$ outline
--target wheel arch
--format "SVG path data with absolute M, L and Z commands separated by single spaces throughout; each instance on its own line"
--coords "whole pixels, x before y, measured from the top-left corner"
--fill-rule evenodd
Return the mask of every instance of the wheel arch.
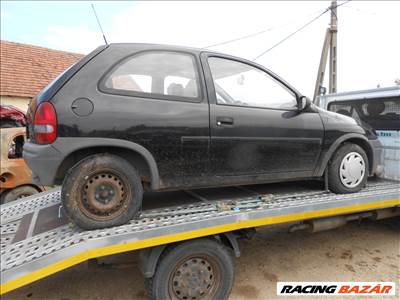
M 57 170 L 55 178 L 56 183 L 61 184 L 67 170 L 83 159 L 91 155 L 103 153 L 107 153 L 117 155 L 129 161 L 134 167 L 138 169 L 139 174 L 144 182 L 149 183 L 151 190 L 155 190 L 159 189 L 159 172 L 154 158 L 150 152 L 141 145 L 127 141 L 112 139 L 89 138 L 83 142 L 81 137 L 76 143 L 65 141 L 62 145 L 60 144 L 55 145 L 56 149 L 65 154 L 63 159 Z M 78 148 L 69 149 L 70 145 L 79 145 Z
M 351 133 L 342 136 L 333 143 L 323 157 L 320 166 L 315 175 L 318 177 L 322 176 L 330 160 L 336 151 L 342 146 L 346 143 L 353 143 L 361 147 L 366 153 L 368 160 L 369 170 L 368 170 L 371 175 L 373 169 L 374 157 L 373 150 L 372 146 L 366 137 L 360 134 Z

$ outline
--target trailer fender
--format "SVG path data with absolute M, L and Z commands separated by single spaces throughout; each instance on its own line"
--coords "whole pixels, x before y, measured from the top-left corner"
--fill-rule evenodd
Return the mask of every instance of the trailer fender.
M 139 263 L 138 265 L 140 270 L 144 276 L 146 278 L 150 278 L 154 275 L 157 264 L 158 261 L 162 253 L 168 245 L 169 244 L 163 244 L 165 245 L 160 245 L 155 247 L 147 248 L 143 249 L 139 251 Z
M 233 250 L 235 255 L 235 257 L 240 257 L 241 254 L 238 242 L 237 241 L 237 237 L 234 233 L 230 232 L 220 233 L 221 239 L 226 238 L 228 245 L 226 246 L 230 246 Z

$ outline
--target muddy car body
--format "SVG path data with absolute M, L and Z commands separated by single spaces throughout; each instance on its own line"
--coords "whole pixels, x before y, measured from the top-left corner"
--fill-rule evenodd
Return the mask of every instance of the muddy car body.
M 142 44 L 111 44 L 97 49 L 61 75 L 32 101 L 28 111 L 29 142 L 24 149 L 24 156 L 34 172 L 35 180 L 43 184 L 63 184 L 63 199 L 67 212 L 81 227 L 94 228 L 121 224 L 138 213 L 143 190 L 170 190 L 283 181 L 310 178 L 319 178 L 328 170 L 332 190 L 341 193 L 357 191 L 365 184 L 366 177 L 374 170 L 374 152 L 375 134 L 362 127 L 354 119 L 318 108 L 285 81 L 261 65 L 233 56 L 184 47 Z

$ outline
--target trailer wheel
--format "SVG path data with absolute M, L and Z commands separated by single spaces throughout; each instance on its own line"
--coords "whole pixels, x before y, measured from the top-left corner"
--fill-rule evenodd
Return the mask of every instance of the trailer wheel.
M 369 167 L 368 157 L 363 149 L 359 146 L 351 142 L 340 147 L 333 156 L 330 164 L 328 167 L 328 175 L 329 189 L 334 192 L 340 194 L 358 192 L 364 187 L 367 180 Z
M 227 299 L 231 291 L 234 280 L 234 258 L 232 250 L 224 245 L 215 240 L 204 238 L 202 239 L 192 240 L 172 246 L 166 249 L 159 259 L 154 276 L 145 280 L 145 285 L 147 293 L 150 299 L 194 300 L 203 299 Z
M 88 230 L 122 225 L 135 217 L 139 214 L 142 202 L 143 189 L 140 178 L 135 168 L 128 162 L 119 156 L 106 154 L 98 154 L 87 157 L 74 166 L 65 177 L 62 188 L 61 195 L 63 206 L 69 218 L 80 227 Z

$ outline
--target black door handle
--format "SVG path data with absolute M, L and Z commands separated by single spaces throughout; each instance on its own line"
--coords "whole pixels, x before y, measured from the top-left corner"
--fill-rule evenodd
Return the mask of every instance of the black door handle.
M 218 117 L 216 118 L 217 124 L 217 126 L 229 125 L 233 125 L 234 123 L 234 119 L 230 117 Z

